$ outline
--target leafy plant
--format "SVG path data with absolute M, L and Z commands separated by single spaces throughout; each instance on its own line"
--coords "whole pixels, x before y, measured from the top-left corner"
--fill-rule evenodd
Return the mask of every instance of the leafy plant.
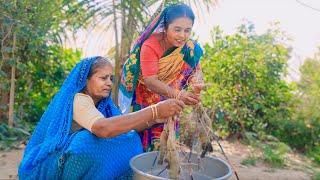
M 21 102 L 15 96 L 15 92 L 27 91 L 27 95 L 30 90 L 40 90 L 45 76 L 55 76 L 49 70 L 46 74 L 44 70 L 48 70 L 51 66 L 56 67 L 63 64 L 64 59 L 51 59 L 50 54 L 51 48 L 61 47 L 62 42 L 61 37 L 68 28 L 75 30 L 86 25 L 92 16 L 90 8 L 93 2 L 89 0 L 84 0 L 78 1 L 74 0 L 56 1 L 42 0 L 44 1 L 21 0 L 17 1 L 5 0 L 0 3 L 0 10 L 2 14 L 0 18 L 0 36 L 1 44 L 0 49 L 1 53 L 0 62 L 0 89 L 1 93 L 0 114 L 0 122 L 7 122 L 8 117 L 8 108 L 14 106 L 13 102 Z M 9 101 L 9 94 L 10 88 L 14 93 L 10 95 L 14 97 L 14 101 Z M 24 97 L 22 103 L 26 103 Z M 13 122 L 11 117 L 9 122 Z M 61 72 L 65 67 L 62 66 Z M 37 72 L 33 72 L 36 68 Z M 16 80 L 19 84 L 15 84 Z M 51 83 L 55 82 L 53 79 Z
M 6 124 L 2 123 L 0 125 L 0 150 L 8 150 L 14 148 L 18 149 L 21 147 L 19 147 L 22 142 L 28 140 L 31 135 L 32 131 L 34 130 L 34 126 L 28 123 L 23 125 L 21 125 L 14 127 L 10 127 Z
M 228 137 L 235 136 L 239 138 L 243 137 L 245 132 L 254 132 L 258 134 L 269 134 L 283 122 L 289 121 L 291 116 L 291 87 L 281 78 L 286 74 L 287 60 L 290 50 L 280 43 L 286 40 L 284 36 L 278 28 L 271 29 L 259 36 L 255 33 L 253 24 L 248 23 L 240 26 L 235 34 L 231 35 L 223 35 L 222 31 L 219 27 L 213 28 L 211 43 L 204 44 L 205 53 L 202 59 L 202 65 L 204 73 L 204 79 L 209 85 L 203 96 L 203 101 L 206 107 L 211 108 L 211 117 L 215 120 L 214 127 L 221 132 L 219 134 Z
M 318 146 L 316 147 L 315 147 L 307 151 L 307 155 L 318 165 L 320 165 L 320 147 Z
M 260 146 L 264 151 L 262 158 L 264 161 L 265 162 L 269 164 L 273 167 L 275 167 L 280 168 L 284 166 L 285 161 L 283 157 L 288 150 L 290 149 L 286 144 L 279 142 L 271 145 L 269 144 L 261 144 L 261 146 Z
M 247 165 L 255 166 L 256 164 L 257 159 L 255 157 L 251 156 L 250 156 L 246 159 L 241 161 L 241 164 L 244 165 L 249 166 Z
M 310 156 L 316 163 L 320 164 L 320 151 L 319 147 L 320 143 L 320 113 L 319 109 L 320 105 L 320 77 L 319 73 L 320 65 L 320 47 L 319 52 L 315 54 L 313 58 L 307 58 L 304 63 L 300 68 L 301 75 L 301 79 L 296 83 L 296 91 L 294 99 L 297 102 L 295 106 L 295 111 L 292 116 L 290 121 L 284 121 L 278 124 L 278 128 L 273 130 L 272 133 L 282 141 L 288 144 L 293 148 L 300 152 L 304 152 Z
M 315 180 L 320 180 L 320 172 L 316 172 L 313 177 L 312 179 Z

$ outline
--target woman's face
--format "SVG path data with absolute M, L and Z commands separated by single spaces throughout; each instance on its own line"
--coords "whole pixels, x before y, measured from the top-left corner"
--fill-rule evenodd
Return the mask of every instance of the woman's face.
M 183 45 L 186 43 L 190 36 L 192 31 L 192 21 L 190 18 L 186 17 L 182 17 L 174 20 L 169 25 L 167 29 L 167 35 L 166 37 L 167 39 L 173 46 L 178 47 Z
M 111 66 L 107 65 L 106 66 L 97 68 L 95 74 L 93 74 L 91 78 L 87 80 L 85 89 L 85 93 L 92 97 L 93 101 L 94 99 L 95 104 L 99 102 L 100 100 L 109 96 L 112 89 L 113 84 L 112 79 L 113 81 L 113 77 L 112 73 L 113 71 Z

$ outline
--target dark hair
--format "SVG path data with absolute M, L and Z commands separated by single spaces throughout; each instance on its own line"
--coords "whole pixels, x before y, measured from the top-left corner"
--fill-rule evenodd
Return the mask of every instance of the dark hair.
M 185 17 L 190 18 L 192 21 L 192 26 L 194 23 L 195 16 L 192 10 L 188 5 L 184 4 L 176 4 L 171 6 L 170 6 L 166 13 L 165 17 L 164 18 L 164 24 L 163 24 L 165 28 L 169 28 L 168 27 L 174 20 L 178 18 Z
M 91 66 L 87 79 L 90 79 L 94 73 L 95 74 L 97 71 L 97 69 L 103 67 L 108 66 L 112 67 L 112 65 L 110 61 L 106 58 L 102 57 L 97 57 L 99 58 L 95 59 Z

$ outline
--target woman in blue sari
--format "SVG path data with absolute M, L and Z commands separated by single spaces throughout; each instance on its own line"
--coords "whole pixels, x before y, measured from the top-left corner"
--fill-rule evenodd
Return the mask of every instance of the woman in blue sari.
M 137 132 L 147 128 L 157 123 L 163 123 L 166 117 L 174 116 L 180 112 L 184 106 L 183 102 L 178 100 L 172 99 L 159 103 L 155 106 L 133 113 L 122 115 L 112 102 L 110 97 L 110 93 L 112 88 L 112 65 L 107 59 L 100 57 L 87 58 L 83 60 L 75 66 L 51 102 L 41 118 L 37 127 L 26 147 L 23 159 L 19 167 L 18 173 L 20 179 L 113 179 L 127 177 L 130 171 L 129 160 L 136 155 L 142 153 L 142 146 Z

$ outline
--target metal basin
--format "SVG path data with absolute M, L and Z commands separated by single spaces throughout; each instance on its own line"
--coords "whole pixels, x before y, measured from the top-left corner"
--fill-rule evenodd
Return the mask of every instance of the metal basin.
M 198 155 L 194 153 L 191 155 L 192 179 L 195 180 L 207 180 L 211 179 L 220 180 L 226 180 L 230 178 L 233 172 L 230 166 L 225 162 L 217 158 L 207 156 L 198 160 Z M 158 152 L 154 151 L 155 152 L 150 152 L 138 155 L 134 157 L 130 160 L 130 166 L 134 173 L 133 180 L 168 180 L 169 176 L 168 169 L 165 169 L 168 163 L 164 163 L 161 166 L 157 164 L 157 160 L 152 169 L 152 165 Z M 181 166 L 180 175 L 179 179 L 184 180 L 189 180 L 191 179 L 188 168 L 191 166 L 187 164 L 187 159 L 183 159 Z M 180 154 L 181 159 L 182 155 Z

